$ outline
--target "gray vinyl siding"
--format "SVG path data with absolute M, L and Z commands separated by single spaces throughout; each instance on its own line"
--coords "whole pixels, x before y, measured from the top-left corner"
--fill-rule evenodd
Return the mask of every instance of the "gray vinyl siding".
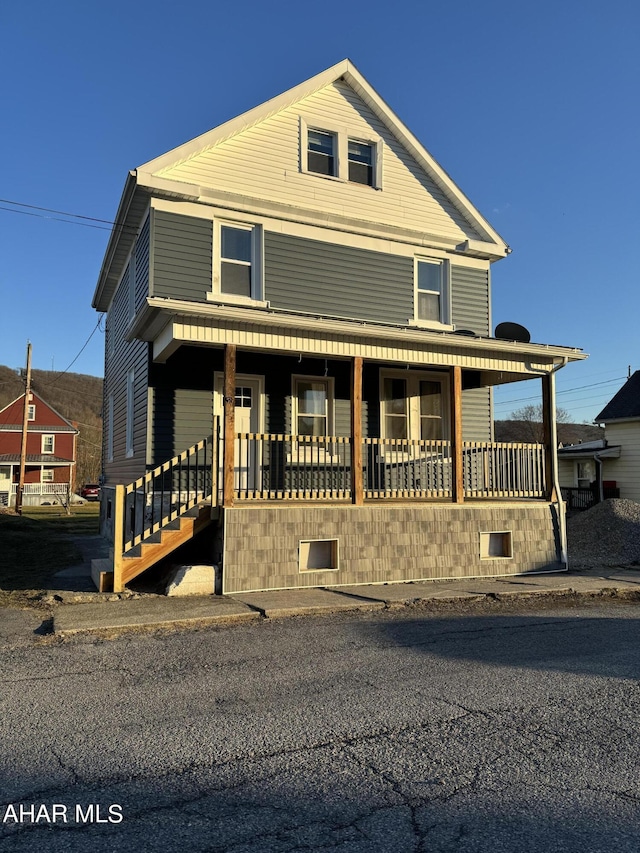
M 212 289 L 213 223 L 209 220 L 153 210 L 153 255 L 152 296 L 179 299 L 190 301 L 206 301 L 206 296 Z
M 155 427 L 151 441 L 151 465 L 156 466 L 178 454 L 212 434 L 213 414 L 213 391 L 181 388 L 175 389 L 160 388 L 154 390 L 152 402 Z
M 413 315 L 413 259 L 266 231 L 264 241 L 265 275 L 265 297 L 275 309 L 294 310 L 330 316 L 385 322 L 404 325 Z
M 148 342 L 136 340 L 128 343 L 124 338 L 129 322 L 130 274 L 132 268 L 128 265 L 117 290 L 109 314 L 105 366 L 104 399 L 105 428 L 104 432 L 103 463 L 106 485 L 127 484 L 145 473 L 147 431 L 147 412 Z M 127 378 L 130 370 L 134 371 L 133 428 L 133 456 L 126 456 L 127 399 Z M 106 442 L 109 430 L 106 420 L 109 415 L 109 398 L 113 394 L 113 460 L 109 462 Z M 113 349 L 109 346 L 113 339 Z
M 464 390 L 462 396 L 462 409 L 463 441 L 492 441 L 491 400 L 491 389 L 487 388 Z
M 135 249 L 135 294 L 134 298 L 135 310 L 137 312 L 142 308 L 149 292 L 149 263 L 150 231 L 150 221 L 148 216 L 138 236 Z
M 452 264 L 451 273 L 452 321 L 457 329 L 468 329 L 479 335 L 486 336 L 490 334 L 489 321 L 489 275 L 488 270 L 459 266 Z

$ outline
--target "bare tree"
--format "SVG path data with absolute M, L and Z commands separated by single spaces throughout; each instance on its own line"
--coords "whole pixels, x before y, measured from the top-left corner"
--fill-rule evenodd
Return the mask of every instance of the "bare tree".
M 510 416 L 512 420 L 523 423 L 523 431 L 531 442 L 541 443 L 544 441 L 543 408 L 541 403 L 537 405 L 528 405 L 512 412 Z M 556 423 L 571 423 L 571 418 L 570 414 L 566 409 L 560 408 L 556 408 Z

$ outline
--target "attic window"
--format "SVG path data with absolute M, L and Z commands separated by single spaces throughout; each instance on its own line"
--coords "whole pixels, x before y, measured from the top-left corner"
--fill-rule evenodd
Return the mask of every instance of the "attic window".
M 36 408 L 35 404 L 29 404 L 28 407 L 28 421 L 35 421 L 35 414 Z
M 348 143 L 348 177 L 349 181 L 359 183 L 373 187 L 374 159 L 374 146 L 370 144 L 356 141 L 350 139 Z
M 327 176 L 336 176 L 336 138 L 334 134 L 318 130 L 310 129 L 308 131 L 308 164 L 307 162 L 308 171 Z

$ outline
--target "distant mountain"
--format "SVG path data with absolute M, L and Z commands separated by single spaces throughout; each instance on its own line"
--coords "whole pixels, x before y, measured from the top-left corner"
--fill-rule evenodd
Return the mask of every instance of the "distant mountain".
M 542 424 L 534 421 L 500 420 L 494 422 L 494 428 L 495 442 L 542 442 Z M 604 428 L 594 425 L 574 423 L 557 423 L 558 442 L 564 445 L 596 440 L 604 438 Z
M 32 388 L 50 405 L 67 419 L 77 424 L 79 430 L 77 460 L 77 483 L 96 482 L 101 470 L 102 434 L 102 378 L 76 373 L 60 373 L 32 369 Z M 0 365 L 0 410 L 24 393 L 24 380 L 17 370 Z

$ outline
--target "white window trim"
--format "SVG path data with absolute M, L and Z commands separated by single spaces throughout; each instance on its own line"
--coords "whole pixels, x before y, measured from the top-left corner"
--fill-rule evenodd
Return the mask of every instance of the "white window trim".
M 427 329 L 436 329 L 440 331 L 454 331 L 454 326 L 451 321 L 451 269 L 449 261 L 441 258 L 425 256 L 414 256 L 414 318 L 408 322 L 410 326 Z M 429 263 L 439 267 L 441 280 L 440 303 L 440 311 L 441 315 L 440 322 L 425 320 L 418 318 L 418 263 Z
M 53 484 L 55 475 L 53 468 L 45 468 L 43 467 L 41 471 L 41 482 L 43 483 L 47 482 Z
M 257 307 L 268 307 L 268 303 L 264 299 L 264 250 L 263 229 L 261 224 L 244 221 L 236 221 L 221 219 L 216 219 L 213 223 L 213 273 L 212 292 L 207 293 L 207 301 L 228 304 L 247 305 Z M 225 293 L 221 291 L 221 228 L 224 226 L 251 232 L 251 297 L 246 297 L 241 295 Z
M 114 430 L 113 426 L 114 410 L 114 395 L 110 394 L 108 398 L 107 427 L 107 447 L 106 449 L 108 462 L 113 462 L 113 440 Z
M 53 455 L 55 451 L 55 434 L 43 434 L 41 440 L 41 454 Z M 51 439 L 51 450 L 45 449 L 45 444 L 47 439 Z
M 345 126 L 338 125 L 322 120 L 318 121 L 300 116 L 299 120 L 300 138 L 299 165 L 301 172 L 322 179 L 344 183 L 367 190 L 373 189 L 382 190 L 382 169 L 384 144 L 381 137 L 369 137 L 357 131 L 351 131 Z M 308 169 L 308 133 L 310 129 L 334 135 L 336 140 L 335 161 L 335 175 L 324 175 Z M 370 185 L 348 180 L 348 144 L 350 140 L 373 146 L 373 184 Z
M 36 405 L 34 404 L 28 404 L 28 421 L 31 422 L 35 421 L 36 417 Z
M 133 246 L 129 261 L 129 271 L 128 294 L 128 322 L 129 324 L 134 321 L 135 315 L 135 251 L 137 240 Z
M 327 384 L 327 431 L 325 439 L 335 436 L 335 384 L 334 377 L 302 374 L 292 374 L 291 379 L 291 434 L 297 437 L 298 405 L 297 385 L 299 381 L 322 382 Z M 334 453 L 335 443 L 326 442 L 322 453 L 314 453 L 311 446 L 303 445 L 305 452 L 302 456 L 296 448 L 295 457 L 291 457 L 289 461 L 295 461 L 306 463 L 313 461 L 326 462 L 336 461 L 337 457 Z
M 125 436 L 126 457 L 131 458 L 134 454 L 134 389 L 135 373 L 133 369 L 127 373 L 126 390 L 126 438 Z
M 384 380 L 388 378 L 406 380 L 407 384 L 408 440 L 419 440 L 421 423 L 419 387 L 420 381 L 436 381 L 441 383 L 443 411 L 442 415 L 443 441 L 450 441 L 450 417 L 449 413 L 450 389 L 449 374 L 440 372 L 385 369 L 380 371 L 379 384 L 380 433 L 382 438 L 387 438 L 384 403 Z

